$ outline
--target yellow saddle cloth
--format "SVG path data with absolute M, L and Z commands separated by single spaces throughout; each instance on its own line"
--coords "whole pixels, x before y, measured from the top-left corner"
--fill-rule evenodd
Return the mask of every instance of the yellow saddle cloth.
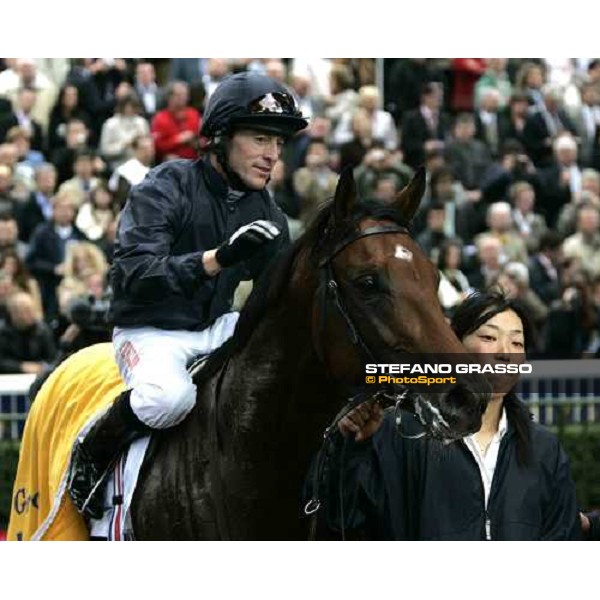
M 47 380 L 36 397 L 28 416 L 21 445 L 19 463 L 13 490 L 11 513 L 8 532 L 8 540 L 88 540 L 89 536 L 84 520 L 75 509 L 66 490 L 66 479 L 72 447 L 79 433 L 105 411 L 125 388 L 114 359 L 112 344 L 106 343 L 85 348 L 69 358 L 58 367 Z

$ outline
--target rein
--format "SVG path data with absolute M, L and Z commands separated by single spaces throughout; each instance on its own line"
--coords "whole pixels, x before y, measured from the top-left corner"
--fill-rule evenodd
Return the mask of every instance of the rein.
M 321 505 L 319 494 L 324 473 L 330 455 L 329 451 L 333 445 L 338 423 L 360 404 L 372 399 L 381 405 L 395 404 L 397 413 L 399 413 L 400 405 L 409 390 L 405 389 L 399 394 L 390 394 L 386 391 L 380 390 L 373 393 L 361 392 L 349 399 L 347 403 L 338 413 L 324 432 L 321 446 L 318 452 L 311 482 L 312 495 L 304 508 L 304 513 L 311 518 L 309 540 L 316 540 L 317 513 Z M 343 482 L 340 480 L 340 497 L 342 529 L 342 538 L 345 538 L 343 520 Z M 343 472 L 343 459 L 341 463 L 340 476 Z M 343 450 L 345 450 L 347 441 L 345 438 Z
M 369 227 L 362 231 L 353 230 L 336 243 L 331 253 L 318 263 L 319 272 L 318 301 L 320 308 L 315 349 L 321 361 L 325 361 L 322 345 L 322 336 L 327 308 L 331 304 L 344 321 L 351 343 L 356 346 L 364 358 L 374 361 L 375 357 L 361 335 L 347 309 L 340 292 L 333 269 L 332 262 L 341 251 L 354 242 L 373 235 L 392 234 L 410 234 L 407 227 L 395 224 Z M 362 403 L 373 398 L 382 404 L 391 405 L 395 403 L 397 411 L 408 390 L 395 394 L 381 389 L 373 393 L 362 390 L 350 397 L 347 403 L 339 412 L 324 432 L 322 445 L 318 453 L 318 460 L 312 481 L 312 496 L 304 509 L 305 514 L 312 518 L 310 539 L 314 539 L 316 531 L 317 513 L 321 504 L 318 493 L 320 488 L 328 456 L 326 451 L 330 446 L 340 420 Z M 221 387 L 228 362 L 221 369 L 209 411 L 209 436 L 210 470 L 213 483 L 214 504 L 219 537 L 223 540 L 231 540 L 231 533 L 225 507 L 225 493 L 220 469 L 219 426 L 218 412 Z
M 332 263 L 335 257 L 348 246 L 357 240 L 374 235 L 389 234 L 411 234 L 406 226 L 399 225 L 372 226 L 362 231 L 353 231 L 335 245 L 333 251 L 319 262 L 319 285 L 318 289 L 319 319 L 316 335 L 315 347 L 320 360 L 324 364 L 324 353 L 322 345 L 324 326 L 328 305 L 332 304 L 345 323 L 347 333 L 351 342 L 367 362 L 377 362 L 371 350 L 360 334 L 343 300 L 333 269 Z M 405 387 L 399 394 L 380 389 L 374 393 L 362 390 L 350 397 L 347 403 L 334 418 L 324 432 L 321 446 L 318 452 L 311 483 L 312 495 L 304 508 L 304 513 L 311 518 L 309 540 L 316 540 L 317 514 L 321 504 L 319 493 L 330 453 L 328 452 L 333 444 L 333 437 L 337 430 L 338 423 L 359 405 L 371 399 L 383 405 L 395 405 L 398 416 L 399 408 L 408 391 Z M 343 519 L 342 485 L 340 485 L 340 496 L 342 528 L 342 538 L 345 538 Z M 346 444 L 345 440 L 340 471 L 340 478 L 343 472 L 343 457 Z

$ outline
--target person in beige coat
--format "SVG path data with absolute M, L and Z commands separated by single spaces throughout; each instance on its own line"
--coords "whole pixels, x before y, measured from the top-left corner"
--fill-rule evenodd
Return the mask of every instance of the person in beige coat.
M 59 193 L 66 193 L 71 197 L 78 210 L 90 197 L 91 192 L 99 185 L 100 179 L 94 176 L 94 163 L 95 157 L 93 151 L 86 149 L 82 149 L 77 152 L 73 166 L 75 176 L 61 184 L 59 188 Z
M 489 229 L 485 232 L 476 236 L 474 241 L 478 246 L 478 240 L 485 235 L 494 237 L 500 241 L 503 262 L 509 262 L 514 261 L 527 263 L 528 255 L 525 243 L 521 238 L 519 234 L 515 231 L 513 221 L 510 204 L 506 202 L 495 202 L 489 206 L 487 214 L 487 223 Z
M 147 120 L 140 115 L 141 106 L 135 96 L 126 96 L 118 101 L 115 115 L 107 120 L 102 127 L 100 142 L 100 152 L 104 158 L 114 169 L 133 156 L 132 144 L 135 139 L 149 134 L 149 126 Z
M 530 183 L 523 181 L 519 181 L 511 186 L 509 193 L 512 206 L 513 206 L 512 217 L 515 228 L 517 232 L 526 245 L 528 253 L 532 254 L 537 251 L 541 237 L 548 229 L 544 217 L 534 211 L 536 200 L 535 190 Z

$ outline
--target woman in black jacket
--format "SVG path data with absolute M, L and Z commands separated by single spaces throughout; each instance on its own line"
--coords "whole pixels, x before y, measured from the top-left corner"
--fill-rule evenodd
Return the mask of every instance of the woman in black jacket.
M 324 479 L 325 516 L 329 529 L 351 533 L 365 539 L 511 540 L 556 539 L 580 539 L 581 531 L 575 492 L 568 459 L 554 434 L 531 420 L 528 410 L 514 392 L 517 376 L 489 375 L 492 394 L 479 431 L 459 441 L 448 444 L 429 437 L 417 437 L 422 429 L 417 418 L 407 413 L 402 413 L 401 434 L 393 411 L 382 412 L 376 403 L 364 403 L 341 420 Z M 467 349 L 482 356 L 483 361 L 497 364 L 522 363 L 530 333 L 527 318 L 519 304 L 495 292 L 471 294 L 458 308 L 452 320 L 453 329 Z
M 57 99 L 51 111 L 48 132 L 48 155 L 53 154 L 57 149 L 66 147 L 66 125 L 70 120 L 75 119 L 83 121 L 89 130 L 91 123 L 91 119 L 87 112 L 82 108 L 79 95 L 79 90 L 75 85 L 67 83 L 61 88 Z

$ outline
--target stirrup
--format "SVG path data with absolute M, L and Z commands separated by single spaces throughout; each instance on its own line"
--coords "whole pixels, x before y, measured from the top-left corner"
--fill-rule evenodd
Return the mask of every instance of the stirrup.
M 74 444 L 69 468 L 68 481 L 69 493 L 77 510 L 85 516 L 96 519 L 101 518 L 104 512 L 103 493 L 108 476 L 124 450 L 136 439 L 150 432 L 151 428 L 142 423 L 133 412 L 129 401 L 131 390 L 127 390 L 120 395 L 103 415 L 94 423 L 85 436 L 80 436 Z
M 97 520 L 102 518 L 107 508 L 104 503 L 104 493 L 108 478 L 114 467 L 116 460 L 114 461 L 98 479 L 87 497 L 81 507 L 80 513 L 88 518 Z
M 67 489 L 73 503 L 78 512 L 89 519 L 101 519 L 105 510 L 103 498 L 103 492 L 109 474 L 114 466 L 116 459 L 110 462 L 107 468 L 101 473 L 91 456 L 78 440 L 73 451 L 67 482 Z

